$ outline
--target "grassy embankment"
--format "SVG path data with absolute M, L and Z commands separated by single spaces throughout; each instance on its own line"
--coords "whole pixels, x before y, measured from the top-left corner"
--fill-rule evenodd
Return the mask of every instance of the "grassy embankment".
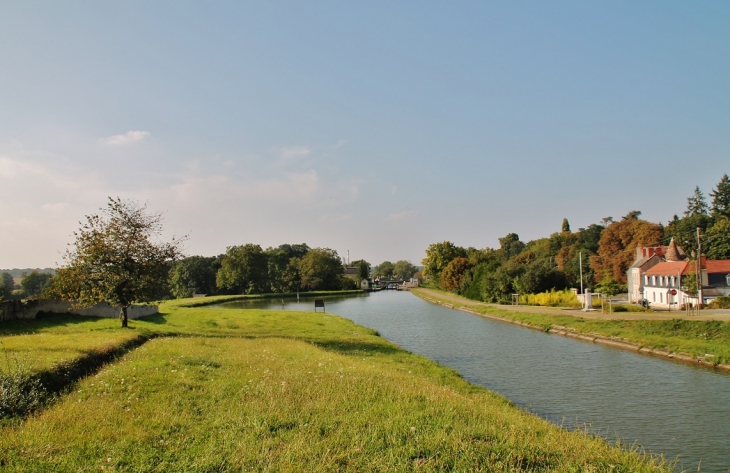
M 667 471 L 635 453 L 626 452 L 581 433 L 570 433 L 519 410 L 503 398 L 464 381 L 455 372 L 398 348 L 372 331 L 330 314 L 193 307 L 203 301 L 188 300 L 162 304 L 160 314 L 130 322 L 131 329 L 119 329 L 117 320 L 65 316 L 0 324 L 0 339 L 9 358 L 25 361 L 34 373 L 54 371 L 60 359 L 73 364 L 128 344 L 128 351 L 92 375 L 69 384 L 54 403 L 26 418 L 11 417 L 0 421 L 0 468 L 4 471 L 77 471 L 81 470 L 136 471 L 356 471 Z M 130 340 L 140 340 L 141 346 L 130 346 Z
M 449 304 L 455 308 L 466 307 L 481 314 L 495 316 L 533 326 L 547 331 L 555 327 L 565 327 L 581 334 L 606 337 L 676 354 L 685 354 L 715 364 L 730 365 L 730 322 L 717 321 L 673 320 L 610 320 L 592 319 L 545 312 L 541 312 L 541 307 L 534 307 L 535 312 L 518 312 L 487 305 L 480 304 L 468 299 L 445 293 L 449 298 L 435 298 L 437 302 Z M 431 298 L 420 290 L 411 291 L 420 297 Z M 459 299 L 455 302 L 454 297 Z

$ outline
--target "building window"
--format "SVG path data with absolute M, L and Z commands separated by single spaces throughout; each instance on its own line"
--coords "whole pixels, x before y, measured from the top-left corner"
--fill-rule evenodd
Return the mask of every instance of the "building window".
M 652 302 L 656 302 L 656 293 L 654 292 L 652 292 Z
M 670 284 L 673 288 L 675 285 L 675 278 L 673 275 L 670 279 Z
M 729 286 L 730 286 L 730 274 L 726 275 L 726 285 Z
M 652 276 L 652 285 L 655 286 L 656 284 L 656 276 Z
M 663 293 L 660 293 L 660 303 L 663 303 Z
M 649 277 L 650 276 L 646 275 L 644 277 L 644 284 L 647 285 L 649 284 Z M 730 275 L 729 276 L 730 278 Z

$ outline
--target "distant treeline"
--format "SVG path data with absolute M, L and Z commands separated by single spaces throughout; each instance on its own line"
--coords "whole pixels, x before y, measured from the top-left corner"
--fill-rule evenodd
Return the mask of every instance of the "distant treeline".
M 31 272 L 35 272 L 43 274 L 54 274 L 55 270 L 51 268 L 29 268 L 21 269 L 16 268 L 12 269 L 0 269 L 0 274 L 4 273 L 8 273 L 12 277 L 16 279 L 20 279 Z
M 170 295 L 177 298 L 190 297 L 196 294 L 249 294 L 294 292 L 299 291 L 352 289 L 357 288 L 357 282 L 344 276 L 344 268 L 340 258 L 336 251 L 328 248 L 311 248 L 305 244 L 286 244 L 264 249 L 258 244 L 249 244 L 228 247 L 226 253 L 215 257 L 192 256 L 182 259 L 171 268 L 169 283 Z
M 26 269 L 24 270 L 4 270 L 0 271 L 0 300 L 4 300 L 19 299 L 37 297 L 44 291 L 52 277 L 55 271 L 47 269 Z M 12 274 L 17 274 L 16 271 L 21 271 L 17 277 Z M 20 279 L 19 283 L 15 283 L 15 279 Z
M 371 264 L 364 260 L 353 261 L 348 266 L 357 269 L 357 273 L 349 277 L 344 276 L 345 265 L 336 251 L 328 248 L 311 248 L 306 244 L 285 244 L 264 249 L 258 244 L 248 244 L 228 247 L 226 253 L 215 257 L 190 256 L 176 263 L 170 271 L 170 295 L 177 298 L 190 297 L 195 294 L 237 294 L 288 293 L 300 291 L 357 289 L 360 280 L 373 276 L 411 278 L 417 272 L 417 268 L 407 261 L 401 260 L 394 264 L 386 261 L 371 271 Z
M 665 225 L 640 219 L 641 212 L 635 209 L 616 221 L 611 217 L 603 218 L 600 224 L 592 224 L 573 233 L 567 219 L 563 219 L 561 230 L 545 238 L 523 243 L 514 232 L 499 239 L 500 247 L 479 249 L 459 247 L 448 241 L 430 245 L 423 260 L 424 270 L 432 285 L 474 299 L 488 302 L 509 303 L 515 293 L 527 294 L 544 292 L 553 289 L 580 288 L 582 280 L 585 287 L 594 287 L 600 292 L 612 294 L 625 290 L 626 272 L 634 260 L 636 247 L 640 243 L 646 246 L 667 245 L 673 238 L 690 258 L 696 258 L 697 232 L 699 227 L 702 252 L 710 259 L 730 259 L 730 180 L 725 173 L 710 194 L 711 200 L 709 204 L 699 187 L 695 188 L 694 194 L 687 199 L 687 207 L 682 217 L 676 215 Z
M 255 243 L 228 247 L 226 253 L 216 256 L 190 256 L 171 264 L 166 290 L 159 294 L 160 299 L 191 297 L 196 294 L 218 295 L 231 294 L 287 293 L 300 291 L 357 289 L 360 279 L 374 277 L 407 279 L 417 275 L 418 268 L 404 260 L 393 263 L 385 261 L 371 270 L 371 264 L 363 260 L 353 261 L 350 266 L 358 269 L 355 277 L 345 277 L 345 265 L 336 251 L 328 248 L 311 248 L 306 244 L 286 244 L 265 249 Z M 53 269 L 16 269 L 0 272 L 0 299 L 8 300 L 40 297 L 52 281 Z M 13 278 L 17 272 L 20 283 L 16 283 Z

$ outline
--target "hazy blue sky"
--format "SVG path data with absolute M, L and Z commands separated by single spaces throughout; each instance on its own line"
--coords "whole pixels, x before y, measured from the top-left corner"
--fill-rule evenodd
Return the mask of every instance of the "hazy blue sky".
M 564 216 L 575 229 L 639 209 L 648 220 L 665 222 L 683 209 L 696 184 L 707 194 L 730 167 L 730 1 L 494 2 L 333 2 L 33 1 L 0 2 L 0 268 L 54 266 L 83 216 L 98 210 L 110 195 L 136 199 L 164 213 L 169 234 L 189 233 L 188 254 L 222 254 L 227 246 L 252 242 L 267 246 L 302 242 L 370 261 L 408 259 L 418 265 L 428 244 L 448 239 L 462 246 L 497 247 L 497 238 L 516 231 L 524 242 L 558 231 Z

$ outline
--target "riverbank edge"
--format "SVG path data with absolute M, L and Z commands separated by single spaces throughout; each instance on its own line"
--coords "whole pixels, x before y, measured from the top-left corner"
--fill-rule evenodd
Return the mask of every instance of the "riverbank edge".
M 179 307 L 192 308 L 218 304 L 227 302 L 245 300 L 280 299 L 304 298 L 308 298 L 334 296 L 347 296 L 361 294 L 366 294 L 362 289 L 353 289 L 354 290 L 319 291 L 280 293 L 247 294 L 211 296 L 196 298 L 188 298 L 160 301 L 160 304 L 165 303 L 169 306 L 174 307 Z
M 587 342 L 597 343 L 612 347 L 636 352 L 646 355 L 654 356 L 686 364 L 697 365 L 730 373 L 730 364 L 716 364 L 708 361 L 701 357 L 695 357 L 689 354 L 672 352 L 667 349 L 658 349 L 631 342 L 598 335 L 581 333 L 575 329 L 558 325 L 553 325 L 547 329 L 543 327 L 504 317 L 482 312 L 472 309 L 470 305 L 465 303 L 458 306 L 445 301 L 429 297 L 417 291 L 411 291 L 415 296 L 433 304 L 502 322 L 516 325 L 556 335 L 560 335 Z

